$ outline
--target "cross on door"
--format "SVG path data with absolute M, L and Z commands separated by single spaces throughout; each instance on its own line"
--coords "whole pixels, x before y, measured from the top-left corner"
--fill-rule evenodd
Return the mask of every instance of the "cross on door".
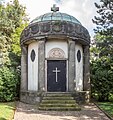
M 57 73 L 61 71 L 57 69 L 57 66 L 55 70 L 52 71 L 55 72 L 56 76 L 56 82 L 58 82 L 57 78 L 58 78 L 57 74 L 58 75 Z

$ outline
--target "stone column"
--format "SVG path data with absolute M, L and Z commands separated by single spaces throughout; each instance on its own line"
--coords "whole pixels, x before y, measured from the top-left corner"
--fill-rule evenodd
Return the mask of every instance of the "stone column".
M 41 91 L 45 90 L 45 39 L 41 39 L 38 43 L 38 78 L 39 84 L 38 82 L 39 87 L 39 91 Z
M 69 90 L 68 88 L 69 91 L 74 91 L 74 86 L 75 72 L 75 41 L 69 40 L 69 48 L 68 52 L 69 50 L 68 56 L 69 60 L 68 63 L 69 61 L 68 66 L 69 64 L 68 69 L 68 77 L 69 75 L 68 80 L 68 86 Z
M 84 80 L 83 85 L 83 90 L 86 91 L 90 91 L 90 61 L 89 63 L 90 57 L 89 46 L 84 46 L 84 71 L 83 69 L 84 73 L 84 77 L 83 75 Z
M 27 46 L 22 46 L 21 49 L 22 53 L 21 51 L 21 91 L 27 91 L 28 87 L 28 76 L 27 63 L 28 63 L 27 60 Z

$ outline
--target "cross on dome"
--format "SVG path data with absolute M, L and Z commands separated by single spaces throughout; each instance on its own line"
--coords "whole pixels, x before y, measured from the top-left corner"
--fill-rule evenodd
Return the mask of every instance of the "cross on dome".
M 55 12 L 59 11 L 59 7 L 56 7 L 56 4 L 53 4 L 53 7 L 51 7 L 51 11 Z

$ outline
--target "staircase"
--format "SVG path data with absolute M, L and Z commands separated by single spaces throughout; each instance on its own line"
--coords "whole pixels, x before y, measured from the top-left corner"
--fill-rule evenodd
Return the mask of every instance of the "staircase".
M 50 110 L 53 111 L 51 110 L 56 111 L 72 111 L 81 110 L 81 109 L 74 99 L 71 95 L 70 93 L 46 93 L 43 97 L 43 98 L 39 106 L 39 110 Z

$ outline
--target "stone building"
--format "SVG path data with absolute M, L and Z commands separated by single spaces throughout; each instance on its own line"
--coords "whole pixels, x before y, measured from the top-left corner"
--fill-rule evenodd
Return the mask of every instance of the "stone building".
M 59 12 L 59 8 L 54 6 L 50 9 L 53 12 L 47 13 L 36 18 L 32 21 L 30 23 L 23 31 L 21 35 L 21 42 L 20 40 L 22 53 L 21 54 L 21 81 L 20 100 L 27 103 L 35 103 L 33 104 L 40 102 L 40 100 L 42 93 L 51 92 L 66 92 L 75 93 L 75 95 L 78 100 L 82 100 L 84 101 L 89 99 L 88 97 L 90 89 L 89 66 L 89 51 L 90 37 L 88 32 L 76 18 L 68 14 Z

